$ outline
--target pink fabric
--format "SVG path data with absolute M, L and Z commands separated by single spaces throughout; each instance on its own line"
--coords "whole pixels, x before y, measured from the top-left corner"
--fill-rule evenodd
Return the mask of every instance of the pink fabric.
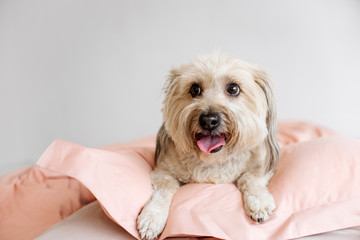
M 182 187 L 178 190 L 172 203 L 168 222 L 160 239 L 173 236 L 206 236 L 224 239 L 289 239 L 353 226 L 360 225 L 360 141 L 338 136 L 311 140 L 315 134 L 317 137 L 335 135 L 330 131 L 314 128 L 318 131 L 314 134 L 297 134 L 287 133 L 283 139 L 280 128 L 280 139 L 284 144 L 304 140 L 308 140 L 304 142 L 291 144 L 282 148 L 281 158 L 279 168 L 269 185 L 269 189 L 273 194 L 277 207 L 273 215 L 266 223 L 259 225 L 251 221 L 244 212 L 240 193 L 233 184 L 216 185 L 206 184 L 189 184 Z M 64 141 L 55 141 L 48 148 L 38 162 L 40 166 L 58 171 L 80 180 L 96 197 L 110 217 L 135 237 L 139 237 L 136 227 L 136 217 L 144 204 L 151 194 L 150 172 L 153 165 L 155 138 L 148 138 L 136 142 L 124 145 L 116 145 L 100 149 L 92 149 Z M 284 126 L 292 129 L 291 124 Z
M 335 136 L 339 134 L 327 128 L 310 123 L 306 122 L 292 121 L 280 121 L 278 125 L 278 142 L 280 146 L 284 146 L 293 143 L 303 142 L 317 138 L 324 137 Z
M 93 195 L 78 181 L 62 174 L 35 166 L 0 177 L 0 239 L 23 240 L 32 239 L 59 221 L 70 215 L 74 212 L 94 199 Z
M 110 217 L 118 223 L 134 236 L 137 237 L 136 222 L 135 220 L 140 210 L 151 194 L 151 187 L 150 174 L 153 164 L 155 144 L 155 138 L 151 137 L 130 144 L 109 146 L 102 149 L 95 149 L 85 148 L 79 145 L 59 140 L 53 142 L 38 161 L 38 165 L 46 168 L 53 169 L 73 177 L 81 181 L 93 193 Z

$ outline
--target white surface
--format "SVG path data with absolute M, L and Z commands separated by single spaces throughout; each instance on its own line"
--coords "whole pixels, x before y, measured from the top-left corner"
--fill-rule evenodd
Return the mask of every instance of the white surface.
M 94 201 L 76 212 L 72 215 L 64 220 L 57 223 L 40 236 L 35 239 L 38 240 L 54 240 L 73 239 L 71 240 L 80 239 L 78 240 L 87 239 L 105 239 L 109 240 L 113 239 L 122 240 L 122 239 L 126 240 L 135 239 L 122 228 L 110 220 L 103 211 L 98 202 Z M 360 238 L 360 226 L 355 226 L 355 227 L 314 235 L 296 239 L 299 240 L 341 240 L 345 239 L 350 240 L 355 240 Z M 188 239 L 190 238 L 170 238 L 174 240 Z
M 66 239 L 77 240 L 97 240 L 101 239 L 112 240 L 136 240 L 128 233 L 121 227 L 111 220 L 104 212 L 98 202 L 99 201 L 94 201 L 79 210 L 70 216 L 61 221 L 54 225 L 44 233 L 34 239 L 37 240 L 62 240 Z
M 360 226 L 353 226 L 355 227 L 345 229 L 335 230 L 337 231 L 327 232 L 323 233 L 305 237 L 296 239 L 299 240 L 359 240 L 360 238 Z
M 351 136 L 360 136 L 360 113 L 358 105 L 360 100 L 360 2 L 356 0 L 343 0 L 297 1 L 293 0 L 259 1 L 245 1 L 191 0 L 173 1 L 164 0 L 142 1 L 138 0 L 118 1 L 73 0 L 51 1 L 39 0 L 27 1 L 0 0 L 0 149 L 0 167 L 4 172 L 9 165 L 34 163 L 53 139 L 60 138 L 91 147 L 125 141 L 156 133 L 161 123 L 160 111 L 162 98 L 161 90 L 170 66 L 190 61 L 199 54 L 208 53 L 217 48 L 248 61 L 262 65 L 273 77 L 276 87 L 280 118 L 301 119 L 319 123 Z

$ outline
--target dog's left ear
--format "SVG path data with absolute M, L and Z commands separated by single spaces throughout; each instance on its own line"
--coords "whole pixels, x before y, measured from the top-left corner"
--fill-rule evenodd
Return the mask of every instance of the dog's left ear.
M 274 172 L 277 167 L 279 159 L 279 146 L 277 142 L 277 113 L 272 83 L 267 73 L 263 69 L 255 68 L 254 75 L 255 81 L 262 89 L 265 95 L 268 107 L 266 120 L 268 133 L 266 140 L 267 150 L 266 172 Z

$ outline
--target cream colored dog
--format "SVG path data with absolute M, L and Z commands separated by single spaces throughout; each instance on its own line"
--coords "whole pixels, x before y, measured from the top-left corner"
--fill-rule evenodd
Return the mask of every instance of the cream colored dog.
M 158 133 L 155 158 L 155 168 L 151 174 L 153 193 L 151 198 L 147 203 L 138 217 L 137 224 L 140 235 L 144 239 L 154 239 L 162 232 L 167 220 L 170 204 L 175 193 L 181 184 L 192 183 L 235 183 L 242 194 L 245 210 L 250 217 L 259 223 L 268 219 L 275 208 L 274 201 L 266 186 L 276 169 L 279 156 L 279 148 L 276 141 L 277 131 L 276 112 L 271 83 L 266 73 L 257 67 L 246 62 L 216 53 L 209 56 L 204 56 L 187 65 L 183 65 L 172 70 L 165 86 L 165 97 L 163 109 L 163 116 L 164 122 Z

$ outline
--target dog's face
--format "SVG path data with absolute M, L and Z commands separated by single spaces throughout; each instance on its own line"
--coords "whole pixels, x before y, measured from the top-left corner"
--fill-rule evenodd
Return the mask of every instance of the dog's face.
M 210 163 L 226 161 L 228 155 L 240 151 L 246 151 L 265 141 L 268 135 L 272 108 L 272 97 L 270 85 L 264 72 L 252 65 L 231 57 L 215 54 L 202 57 L 191 63 L 172 70 L 165 88 L 165 97 L 163 111 L 165 128 L 175 144 L 178 150 L 184 153 L 195 153 L 202 160 Z

